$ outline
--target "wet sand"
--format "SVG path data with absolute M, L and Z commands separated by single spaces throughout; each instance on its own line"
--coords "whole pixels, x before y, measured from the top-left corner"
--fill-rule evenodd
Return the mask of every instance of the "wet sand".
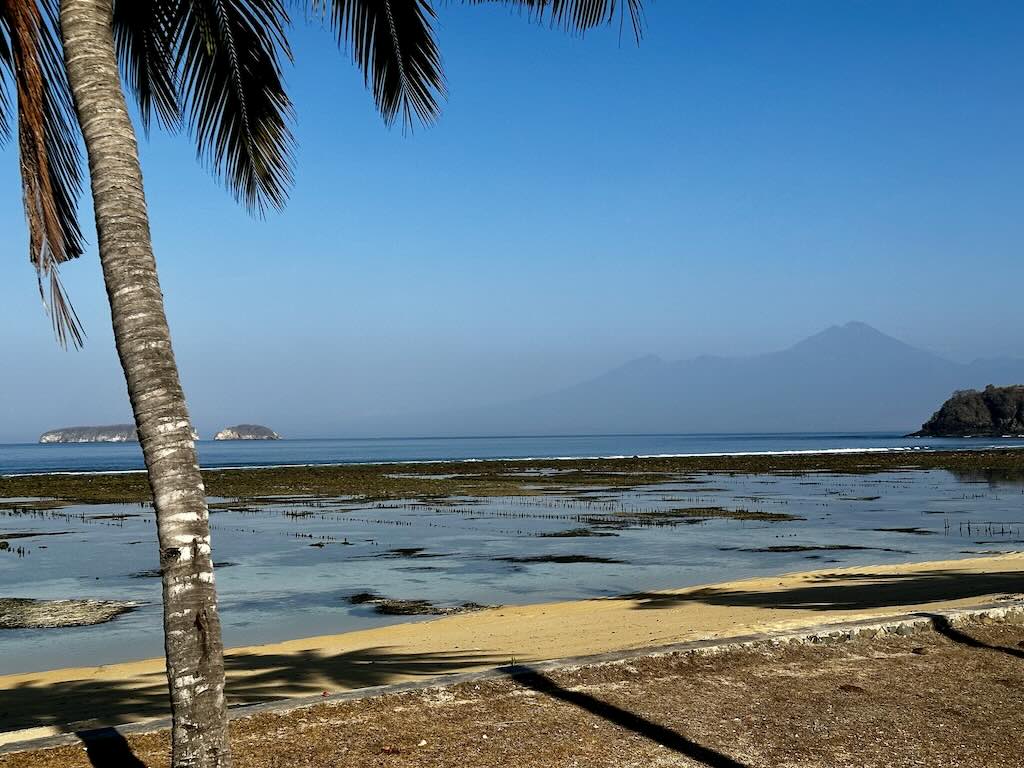
M 693 640 L 712 639 L 917 611 L 969 607 L 1024 593 L 1024 553 L 980 558 L 825 570 L 611 598 L 497 608 L 434 620 L 230 650 L 227 657 L 229 702 L 235 705 L 423 679 L 517 663 L 650 647 Z M 0 744 L 76 729 L 138 721 L 167 715 L 162 659 L 0 677 Z

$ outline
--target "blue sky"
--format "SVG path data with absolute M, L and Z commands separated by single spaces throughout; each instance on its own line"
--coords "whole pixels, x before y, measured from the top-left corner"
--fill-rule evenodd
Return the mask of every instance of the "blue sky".
M 529 23 L 504 9 L 440 4 L 439 33 L 451 93 L 439 124 L 408 136 L 383 127 L 358 74 L 324 31 L 300 26 L 294 38 L 296 65 L 286 73 L 298 114 L 296 184 L 287 210 L 258 222 L 242 211 L 196 162 L 188 137 L 155 134 L 141 146 L 155 245 L 180 365 L 196 422 L 204 432 L 241 420 L 270 421 L 282 432 L 317 434 L 317 427 L 374 412 L 488 402 L 546 391 L 650 352 L 674 359 L 703 353 L 747 354 L 779 348 L 834 323 L 857 319 L 954 359 L 1024 354 L 1024 303 L 1020 302 L 1024 149 L 1024 4 L 1007 2 L 651 0 L 646 38 L 639 48 L 612 28 L 576 38 Z M 8 373 L 0 386 L 0 440 L 32 439 L 47 427 L 124 420 L 129 414 L 94 249 L 63 273 L 89 334 L 86 350 L 63 352 L 54 345 L 27 260 L 14 147 L 0 153 L 0 222 L 7 237 L 0 269 L 0 356 Z M 96 241 L 87 203 L 81 210 L 91 244 Z

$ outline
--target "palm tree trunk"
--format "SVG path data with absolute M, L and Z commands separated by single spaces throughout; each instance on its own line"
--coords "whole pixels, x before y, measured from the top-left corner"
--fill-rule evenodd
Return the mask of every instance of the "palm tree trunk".
M 163 592 L 165 646 L 172 715 L 172 765 L 176 768 L 228 768 L 230 761 L 224 693 L 223 649 L 214 583 L 207 509 L 188 413 L 173 353 L 152 247 L 136 139 L 119 77 L 112 30 L 112 0 L 61 0 L 60 20 L 66 67 L 88 156 L 100 258 L 110 306 L 117 349 L 125 376 L 155 503 Z

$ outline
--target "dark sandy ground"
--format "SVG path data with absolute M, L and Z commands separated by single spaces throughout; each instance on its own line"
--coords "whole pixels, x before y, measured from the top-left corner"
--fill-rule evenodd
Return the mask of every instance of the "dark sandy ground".
M 681 766 L 895 767 L 1013 768 L 1024 764 L 1024 624 L 948 626 L 940 621 L 934 630 L 909 636 L 857 640 L 840 644 L 736 651 L 716 656 L 658 656 L 555 672 L 526 673 L 516 677 L 311 707 L 283 714 L 265 713 L 231 724 L 237 768 L 419 767 L 626 768 Z M 69 747 L 0 756 L 2 768 L 130 768 L 167 766 L 167 733 L 123 737 L 115 736 Z

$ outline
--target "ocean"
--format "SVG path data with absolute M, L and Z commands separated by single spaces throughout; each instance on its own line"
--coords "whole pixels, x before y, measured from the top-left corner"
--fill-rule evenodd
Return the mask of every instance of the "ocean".
M 210 519 L 225 644 L 234 647 L 356 630 L 429 617 L 385 616 L 351 597 L 369 591 L 393 599 L 427 600 L 444 607 L 470 603 L 509 605 L 603 597 L 797 571 L 950 559 L 1020 549 L 1024 528 L 1020 513 L 1024 487 L 1019 478 L 935 470 L 849 475 L 825 472 L 769 475 L 694 472 L 632 487 L 581 486 L 542 495 L 364 500 L 347 497 L 282 497 L 216 505 Z M 0 596 L 46 600 L 83 598 L 136 602 L 138 609 L 103 625 L 59 629 L 0 629 L 0 674 L 156 657 L 162 654 L 160 568 L 153 511 L 148 505 L 124 504 L 70 504 L 58 509 L 0 509 L 0 532 L 17 535 L 0 554 Z M 717 509 L 744 513 L 702 518 L 700 514 Z
M 842 433 L 603 435 L 560 436 L 337 439 L 290 439 L 275 441 L 199 441 L 198 446 L 201 465 L 206 468 L 363 463 L 416 462 L 461 460 L 735 454 L 762 453 L 881 451 L 920 451 L 950 449 L 980 449 L 1024 446 L 1022 438 L 909 438 L 895 432 Z M 93 472 L 142 470 L 141 448 L 135 443 L 33 444 L 0 444 L 0 474 L 33 474 L 55 472 Z
M 366 500 L 345 497 L 284 497 L 214 505 L 211 518 L 224 637 L 228 647 L 354 630 L 424 617 L 383 616 L 351 597 L 367 590 L 395 599 L 425 599 L 446 607 L 471 602 L 494 606 L 599 597 L 801 570 L 954 558 L 1019 548 L 1023 536 L 1020 508 L 1024 487 L 1019 478 L 923 469 L 854 475 L 825 472 L 771 475 L 692 472 L 634 486 L 583 485 L 544 495 Z M 11 545 L 0 552 L 0 595 L 20 598 L 126 600 L 139 608 L 106 624 L 72 629 L 3 630 L 0 674 L 157 656 L 162 652 L 159 562 L 153 511 L 149 504 L 69 504 L 57 509 L 9 508 L 0 510 L 0 533 L 11 535 Z M 863 451 L 914 451 L 1022 446 L 1024 441 L 1007 439 L 912 439 L 894 433 L 838 434 L 626 435 L 539 437 L 199 442 L 201 460 L 207 467 L 506 458 Z M 140 470 L 142 462 L 138 444 L 0 445 L 0 474 Z

